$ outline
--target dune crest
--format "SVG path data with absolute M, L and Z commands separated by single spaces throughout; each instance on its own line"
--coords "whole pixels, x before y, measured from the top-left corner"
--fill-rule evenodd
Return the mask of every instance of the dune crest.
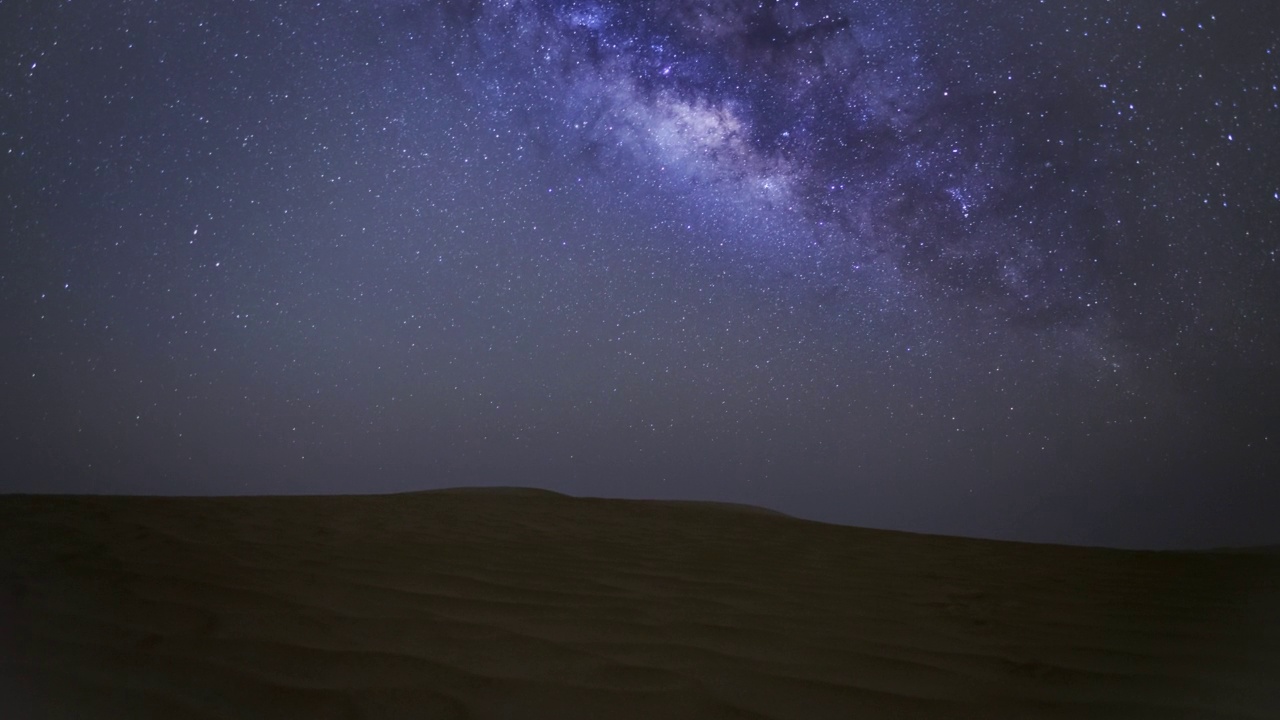
M 571 497 L 562 493 L 539 488 L 516 486 L 459 486 L 453 487 L 422 491 L 413 491 L 397 494 L 412 495 L 421 493 L 440 494 L 487 495 L 498 495 L 522 497 Z

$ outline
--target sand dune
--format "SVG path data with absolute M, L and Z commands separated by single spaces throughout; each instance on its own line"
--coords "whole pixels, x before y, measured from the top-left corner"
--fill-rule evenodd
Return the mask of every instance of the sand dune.
M 1155 553 L 1029 545 L 862 530 L 712 504 L 583 499 L 537 490 L 506 489 L 371 496 L 244 498 L 0 497 L 0 709 L 3 718 L 1040 718 L 1280 718 L 1280 556 L 1262 553 Z

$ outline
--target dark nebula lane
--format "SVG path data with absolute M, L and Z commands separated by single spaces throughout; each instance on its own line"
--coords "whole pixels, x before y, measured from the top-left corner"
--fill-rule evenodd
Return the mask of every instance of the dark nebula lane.
M 0 1 L 0 292 L 6 341 L 0 355 L 5 491 L 229 493 L 366 492 L 494 483 L 606 496 L 701 498 L 753 503 L 832 522 L 1003 538 L 1148 547 L 1275 543 L 1280 488 L 1280 8 L 1269 2 L 769 2 L 662 0 L 654 3 L 448 0 L 444 2 L 44 2 Z

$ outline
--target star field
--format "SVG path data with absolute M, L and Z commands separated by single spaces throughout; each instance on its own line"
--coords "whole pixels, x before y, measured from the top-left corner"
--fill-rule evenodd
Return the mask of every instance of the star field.
M 0 289 L 6 342 L 0 356 L 1 443 L 11 469 L 0 489 L 26 492 L 213 493 L 375 492 L 468 484 L 534 485 L 579 494 L 744 501 L 831 522 L 1015 539 L 1152 547 L 1280 542 L 1271 520 L 1280 510 L 1280 262 L 1280 11 L 1270 2 L 788 2 L 666 0 L 650 3 L 483 0 L 340 2 L 2 2 L 0 8 Z

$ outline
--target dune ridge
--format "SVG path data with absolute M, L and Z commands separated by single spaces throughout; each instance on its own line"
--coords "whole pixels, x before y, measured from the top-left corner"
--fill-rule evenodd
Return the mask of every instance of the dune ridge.
M 1169 553 L 1028 545 L 842 527 L 721 504 L 581 498 L 524 488 L 460 489 L 389 495 L 206 498 L 0 496 L 0 702 L 23 718 L 1078 718 L 1275 718 L 1280 714 L 1280 558 L 1264 552 Z

